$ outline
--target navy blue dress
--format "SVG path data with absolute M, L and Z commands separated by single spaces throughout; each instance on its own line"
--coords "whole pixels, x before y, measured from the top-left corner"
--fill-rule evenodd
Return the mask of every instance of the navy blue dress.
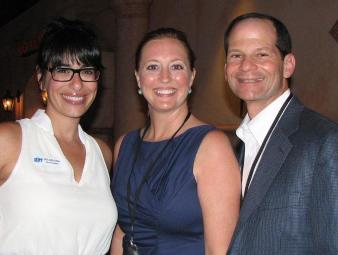
M 197 185 L 193 173 L 193 166 L 197 151 L 203 139 L 207 133 L 215 128 L 209 125 L 203 125 L 191 128 L 173 139 L 159 158 L 158 157 L 168 140 L 157 142 L 141 141 L 139 130 L 128 133 L 123 140 L 115 167 L 111 188 L 118 210 L 118 224 L 125 234 L 123 242 L 124 249 L 129 242 L 131 221 L 127 201 L 127 184 L 130 176 L 131 201 L 134 201 L 134 194 L 146 171 L 154 165 L 153 172 L 141 190 L 135 214 L 134 233 L 134 242 L 139 248 L 139 255 L 204 255 L 204 241 L 202 213 L 197 192 Z M 138 146 L 139 148 L 139 156 L 135 158 Z

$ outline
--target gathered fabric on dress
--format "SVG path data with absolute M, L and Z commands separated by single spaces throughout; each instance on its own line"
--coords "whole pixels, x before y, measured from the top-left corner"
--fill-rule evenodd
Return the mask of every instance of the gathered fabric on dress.
M 140 137 L 140 131 L 136 130 L 127 134 L 123 139 L 115 166 L 111 189 L 117 205 L 119 217 L 118 224 L 125 234 L 123 242 L 124 249 L 128 244 L 130 239 L 131 220 L 128 208 L 127 193 L 128 180 L 130 177 L 131 201 L 135 202 L 135 192 L 146 172 L 152 167 L 153 172 L 142 187 L 136 208 L 134 228 L 134 242 L 139 248 L 139 255 L 204 255 L 204 237 L 202 213 L 197 191 L 197 184 L 193 172 L 193 167 L 196 155 L 202 141 L 206 134 L 215 128 L 209 125 L 202 125 L 189 129 L 169 142 L 168 146 L 162 151 L 169 140 L 156 142 L 142 141 Z

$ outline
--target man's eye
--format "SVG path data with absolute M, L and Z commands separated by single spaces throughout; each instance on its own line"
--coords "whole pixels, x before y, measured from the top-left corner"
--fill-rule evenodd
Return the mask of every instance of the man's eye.
M 229 57 L 232 59 L 237 59 L 241 57 L 241 55 L 239 54 L 231 54 Z
M 265 53 L 258 53 L 257 56 L 260 57 L 266 57 L 270 55 L 266 53 Z
M 147 70 L 153 71 L 158 69 L 157 66 L 158 65 L 151 64 L 153 65 L 149 65 L 146 67 L 146 71 Z

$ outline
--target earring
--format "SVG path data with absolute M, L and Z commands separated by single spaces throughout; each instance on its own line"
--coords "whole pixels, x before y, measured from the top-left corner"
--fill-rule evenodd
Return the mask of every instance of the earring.
M 191 94 L 192 92 L 191 86 L 188 91 L 188 94 Z
M 140 96 L 141 95 L 143 94 L 141 88 L 139 88 L 137 92 Z

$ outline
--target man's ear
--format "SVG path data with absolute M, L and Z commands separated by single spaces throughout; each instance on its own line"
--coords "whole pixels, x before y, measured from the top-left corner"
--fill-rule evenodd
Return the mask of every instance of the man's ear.
M 284 57 L 283 64 L 284 62 L 283 69 L 283 77 L 287 79 L 291 77 L 294 72 L 296 64 L 295 56 L 291 53 L 289 53 Z
M 227 80 L 227 75 L 226 68 L 227 64 L 225 62 L 224 69 L 224 75 L 226 82 Z

